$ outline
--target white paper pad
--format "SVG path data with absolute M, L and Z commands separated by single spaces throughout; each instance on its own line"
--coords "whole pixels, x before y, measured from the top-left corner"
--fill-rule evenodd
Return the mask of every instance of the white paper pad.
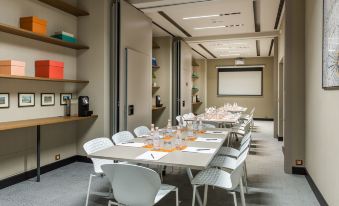
M 225 135 L 228 133 L 225 131 L 206 131 L 205 134 L 220 134 L 218 135 L 222 134 Z
M 188 147 L 185 149 L 181 151 L 184 152 L 188 152 L 197 153 L 212 154 L 216 151 L 216 149 L 210 148 L 193 147 L 192 147 Z
M 167 152 L 162 152 L 152 151 L 148 151 L 136 157 L 136 159 L 149 160 L 158 160 L 167 155 L 169 153 Z
M 117 146 L 121 146 L 134 147 L 142 147 L 146 145 L 143 143 L 139 143 L 131 142 L 133 143 L 126 142 L 128 143 L 123 143 L 117 144 Z
M 207 138 L 199 137 L 194 141 L 201 142 L 214 142 L 218 143 L 222 142 L 222 139 L 218 138 Z

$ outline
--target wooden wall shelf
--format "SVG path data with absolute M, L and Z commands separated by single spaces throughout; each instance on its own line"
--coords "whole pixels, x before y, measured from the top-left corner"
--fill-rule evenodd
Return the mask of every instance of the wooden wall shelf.
M 19 76 L 14 76 L 4 75 L 0 75 L 0 79 L 6 79 L 23 80 L 40 81 L 56 82 L 71 83 L 80 83 L 87 84 L 90 82 L 86 80 L 77 80 L 59 79 L 55 79 L 43 78 L 37 77 Z
M 161 88 L 158 86 L 151 86 L 153 87 L 151 88 L 155 90 Z
M 152 68 L 155 69 L 159 69 L 161 67 L 159 66 L 155 65 L 157 66 L 152 65 Z
M 86 16 L 90 14 L 88 12 L 78 8 L 64 1 L 67 1 L 65 0 L 39 0 L 39 1 L 49 5 L 56 8 L 73 15 L 78 17 L 81 16 Z
M 89 47 L 87 46 L 76 43 L 72 43 L 61 40 L 54 38 L 42 35 L 37 34 L 30 31 L 19 28 L 12 26 L 0 23 L 0 31 L 11 34 L 27 38 L 36 40 L 47 43 L 61 46 L 78 50 L 85 49 L 89 49 Z
M 158 111 L 163 110 L 167 107 L 162 106 L 164 107 L 152 107 L 152 111 Z
M 192 104 L 193 106 L 198 105 L 200 105 L 204 102 L 193 102 Z
M 94 119 L 98 118 L 98 115 L 94 115 L 87 117 L 69 116 L 71 117 L 61 116 L 57 117 L 41 118 L 25 120 L 16 121 L 2 122 L 0 124 L 0 131 L 10 130 L 14 129 L 25 128 L 30 127 L 47 125 L 64 123 L 67 122 L 79 121 L 89 119 Z

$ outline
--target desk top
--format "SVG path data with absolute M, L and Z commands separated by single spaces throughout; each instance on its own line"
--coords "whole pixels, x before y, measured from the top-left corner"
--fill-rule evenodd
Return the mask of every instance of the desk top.
M 87 119 L 95 119 L 99 116 L 95 115 L 91 115 L 93 116 L 86 117 L 70 116 L 71 117 L 61 116 L 57 117 L 41 118 L 25 120 L 16 121 L 4 122 L 0 122 L 0 131 L 16 129 L 23 128 L 32 127 L 40 125 L 40 126 L 47 125 L 63 123 L 68 122 L 79 121 Z
M 221 146 L 222 146 L 228 135 L 228 131 L 224 134 L 207 134 L 199 135 L 199 137 L 212 138 L 220 138 L 223 140 L 219 143 L 211 142 L 192 142 L 190 141 L 186 142 L 187 146 L 193 147 L 214 148 L 217 150 L 212 154 L 194 153 L 178 151 L 171 152 L 167 155 L 160 159 L 155 161 L 144 160 L 136 159 L 136 157 L 149 150 L 145 148 L 141 148 L 122 146 L 115 146 L 87 155 L 91 158 L 110 159 L 120 161 L 124 161 L 138 163 L 158 165 L 173 166 L 195 169 L 203 169 L 207 168 L 211 161 L 217 153 Z M 142 142 L 145 140 L 142 138 L 137 138 L 133 141 L 138 142 Z

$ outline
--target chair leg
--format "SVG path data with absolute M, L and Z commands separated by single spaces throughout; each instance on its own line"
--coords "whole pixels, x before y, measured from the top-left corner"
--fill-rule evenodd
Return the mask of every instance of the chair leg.
M 244 163 L 244 176 L 245 190 L 247 194 L 248 192 L 248 180 L 247 173 L 246 160 Z
M 92 180 L 92 176 L 93 177 L 95 176 L 92 174 L 90 174 L 90 177 L 88 187 L 86 201 L 85 206 L 89 205 L 88 204 L 90 191 L 91 184 Z
M 237 206 L 237 199 L 236 192 L 231 192 L 232 196 L 233 194 L 234 206 Z
M 197 185 L 194 185 L 193 188 L 193 195 L 192 202 L 192 206 L 195 206 L 195 198 L 197 187 Z
M 208 190 L 208 185 L 205 185 L 204 189 L 204 193 L 203 206 L 206 206 L 207 204 Z
M 243 185 L 242 178 L 240 178 L 240 184 L 239 182 L 240 188 L 240 194 L 242 206 L 246 206 L 245 200 L 244 191 Z
M 179 191 L 177 187 L 175 191 L 176 193 L 176 206 L 179 206 Z

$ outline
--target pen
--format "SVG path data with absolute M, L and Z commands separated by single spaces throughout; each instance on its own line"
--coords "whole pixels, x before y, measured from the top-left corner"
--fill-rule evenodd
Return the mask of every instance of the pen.
M 205 139 L 208 140 L 218 140 L 216 139 Z
M 152 153 L 151 154 L 153 160 L 154 158 L 154 157 Z
M 197 149 L 197 151 L 204 151 L 209 150 L 211 149 Z

